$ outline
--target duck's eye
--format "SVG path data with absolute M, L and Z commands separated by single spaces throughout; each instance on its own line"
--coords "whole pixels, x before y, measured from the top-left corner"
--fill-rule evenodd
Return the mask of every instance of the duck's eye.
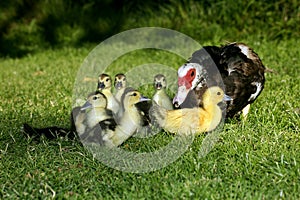
M 137 96 L 137 93 L 133 93 L 132 96 Z
M 195 73 L 193 70 L 191 73 L 191 77 L 194 77 Z
M 217 95 L 221 95 L 221 92 L 217 92 Z
M 109 78 L 107 78 L 106 81 L 107 83 L 109 80 Z
M 99 98 L 96 96 L 95 96 L 91 99 L 96 100 Z

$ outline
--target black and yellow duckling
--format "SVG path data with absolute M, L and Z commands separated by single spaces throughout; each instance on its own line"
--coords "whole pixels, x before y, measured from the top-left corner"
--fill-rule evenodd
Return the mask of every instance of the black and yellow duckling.
M 121 99 L 126 87 L 127 82 L 126 77 L 126 75 L 122 73 L 120 73 L 115 75 L 114 85 L 115 89 L 115 97 L 118 102 L 121 102 Z
M 103 130 L 106 129 L 108 124 L 112 127 L 116 127 L 116 123 L 113 117 L 112 111 L 107 109 L 107 100 L 104 94 L 98 91 L 94 93 L 90 94 L 86 102 L 80 109 L 79 113 L 75 115 L 73 114 L 73 122 L 76 128 L 78 135 L 82 141 L 99 143 L 103 144 L 102 137 L 105 133 L 104 131 L 100 132 L 95 132 L 95 126 L 100 126 Z M 73 111 L 74 114 L 74 108 Z
M 174 110 L 168 110 L 159 106 L 155 103 L 153 106 L 150 113 L 153 120 L 162 128 L 166 131 L 173 133 L 177 133 L 181 135 L 198 134 L 211 131 L 217 127 L 221 121 L 222 117 L 222 111 L 218 104 L 224 100 L 227 101 L 232 99 L 223 93 L 225 92 L 219 87 L 214 86 L 209 88 L 204 92 L 202 100 L 202 107 L 186 108 Z
M 143 126 L 143 116 L 142 111 L 138 109 L 137 104 L 144 101 L 149 101 L 150 99 L 143 97 L 140 92 L 131 88 L 126 88 L 122 96 L 122 104 L 123 114 L 114 132 L 111 133 L 104 137 L 104 141 L 109 141 L 111 144 L 111 146 L 118 146 L 120 145 L 130 137 L 142 126 Z
M 103 74 L 105 73 L 101 74 L 100 74 L 98 78 L 98 85 L 97 89 L 103 93 L 107 99 L 107 109 L 111 110 L 114 114 L 118 114 L 117 113 L 120 107 L 118 102 L 112 93 L 112 82 L 111 77 L 107 74 Z
M 173 101 L 175 107 L 194 107 L 201 106 L 202 96 L 209 84 L 218 85 L 224 82 L 226 94 L 230 96 L 233 100 L 227 102 L 226 114 L 226 118 L 231 118 L 239 116 L 242 113 L 245 117 L 249 110 L 250 104 L 254 102 L 263 90 L 265 81 L 264 73 L 266 70 L 259 57 L 251 48 L 244 44 L 240 43 L 231 43 L 220 47 L 214 46 L 205 46 L 201 49 L 193 53 L 193 54 L 189 61 L 178 69 L 178 91 Z M 219 70 L 220 76 L 214 70 L 215 67 Z
M 55 139 L 61 137 L 67 137 L 72 139 L 79 136 L 83 140 L 90 142 L 96 142 L 101 141 L 101 135 L 97 134 L 95 135 L 91 135 L 90 131 L 97 125 L 100 123 L 104 123 L 107 120 L 113 119 L 112 111 L 106 109 L 107 103 L 106 98 L 101 92 L 97 91 L 92 93 L 88 96 L 86 103 L 82 106 L 74 107 L 71 113 L 71 125 L 70 129 L 61 128 L 56 126 L 49 127 L 43 128 L 34 128 L 27 124 L 24 124 L 24 130 L 30 137 L 34 137 L 38 138 L 42 136 L 42 135 L 49 139 Z
M 173 109 L 173 105 L 169 97 L 166 92 L 167 83 L 166 78 L 165 76 L 161 74 L 157 74 L 154 78 L 154 87 L 156 91 L 152 99 L 153 99 L 154 102 L 160 106 L 168 110 L 172 110 Z

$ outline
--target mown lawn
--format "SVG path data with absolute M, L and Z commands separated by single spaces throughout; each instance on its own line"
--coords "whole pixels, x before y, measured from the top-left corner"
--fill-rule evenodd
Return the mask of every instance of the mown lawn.
M 22 124 L 26 122 L 37 127 L 54 126 L 69 127 L 69 114 L 72 107 L 73 86 L 79 68 L 84 59 L 95 46 L 91 45 L 79 48 L 67 48 L 48 50 L 30 55 L 17 59 L 1 59 L 0 64 L 1 78 L 0 103 L 0 197 L 13 199 L 44 198 L 59 197 L 109 199 L 115 198 L 140 199 L 180 199 L 184 198 L 199 199 L 226 199 L 230 198 L 249 199 L 300 199 L 300 135 L 300 103 L 299 99 L 300 83 L 299 40 L 293 39 L 282 41 L 258 41 L 253 39 L 243 41 L 252 47 L 260 56 L 264 64 L 275 72 L 266 74 L 266 82 L 264 91 L 251 108 L 247 121 L 226 123 L 220 137 L 213 150 L 206 157 L 199 159 L 198 154 L 204 136 L 197 137 L 186 153 L 173 163 L 162 169 L 152 172 L 139 174 L 123 172 L 107 167 L 96 159 L 77 142 L 64 139 L 52 141 L 43 140 L 36 142 L 26 137 L 21 130 Z M 166 63 L 177 68 L 182 64 L 183 59 L 173 59 L 168 62 L 164 53 L 152 51 L 144 51 L 131 54 L 114 64 L 123 64 L 122 70 L 138 65 L 151 62 Z M 171 135 L 162 133 L 146 142 L 140 142 L 138 138 L 133 138 L 125 142 L 129 149 L 139 147 L 148 149 L 142 145 L 152 145 L 157 146 L 160 141 L 171 139 Z M 151 94 L 151 87 L 146 87 L 141 89 L 143 93 Z M 210 44 L 219 44 L 211 40 Z

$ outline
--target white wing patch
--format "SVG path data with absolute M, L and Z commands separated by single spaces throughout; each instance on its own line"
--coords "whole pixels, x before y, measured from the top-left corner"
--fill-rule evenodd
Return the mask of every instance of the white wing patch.
M 242 53 L 247 56 L 247 58 L 251 59 L 251 56 L 249 52 L 249 48 L 247 46 L 243 45 L 238 45 L 238 46 L 241 50 Z
M 235 71 L 233 67 L 228 67 L 227 72 L 228 70 L 228 76 L 230 76 L 231 72 L 234 72 Z
M 255 85 L 256 85 L 256 89 L 257 88 L 255 93 L 253 94 L 251 94 L 250 98 L 247 100 L 250 101 L 255 100 L 258 95 L 260 92 L 262 88 L 262 84 L 258 82 L 254 82 L 250 84 Z

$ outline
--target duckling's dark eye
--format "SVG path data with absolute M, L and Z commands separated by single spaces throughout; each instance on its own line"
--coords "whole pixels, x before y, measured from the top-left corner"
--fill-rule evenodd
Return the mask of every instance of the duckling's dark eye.
M 137 93 L 133 93 L 132 96 L 137 96 Z
M 107 78 L 106 81 L 107 82 L 110 80 Z
M 221 92 L 217 92 L 217 95 L 221 95 Z
M 95 96 L 91 99 L 96 100 L 99 98 L 96 96 Z

